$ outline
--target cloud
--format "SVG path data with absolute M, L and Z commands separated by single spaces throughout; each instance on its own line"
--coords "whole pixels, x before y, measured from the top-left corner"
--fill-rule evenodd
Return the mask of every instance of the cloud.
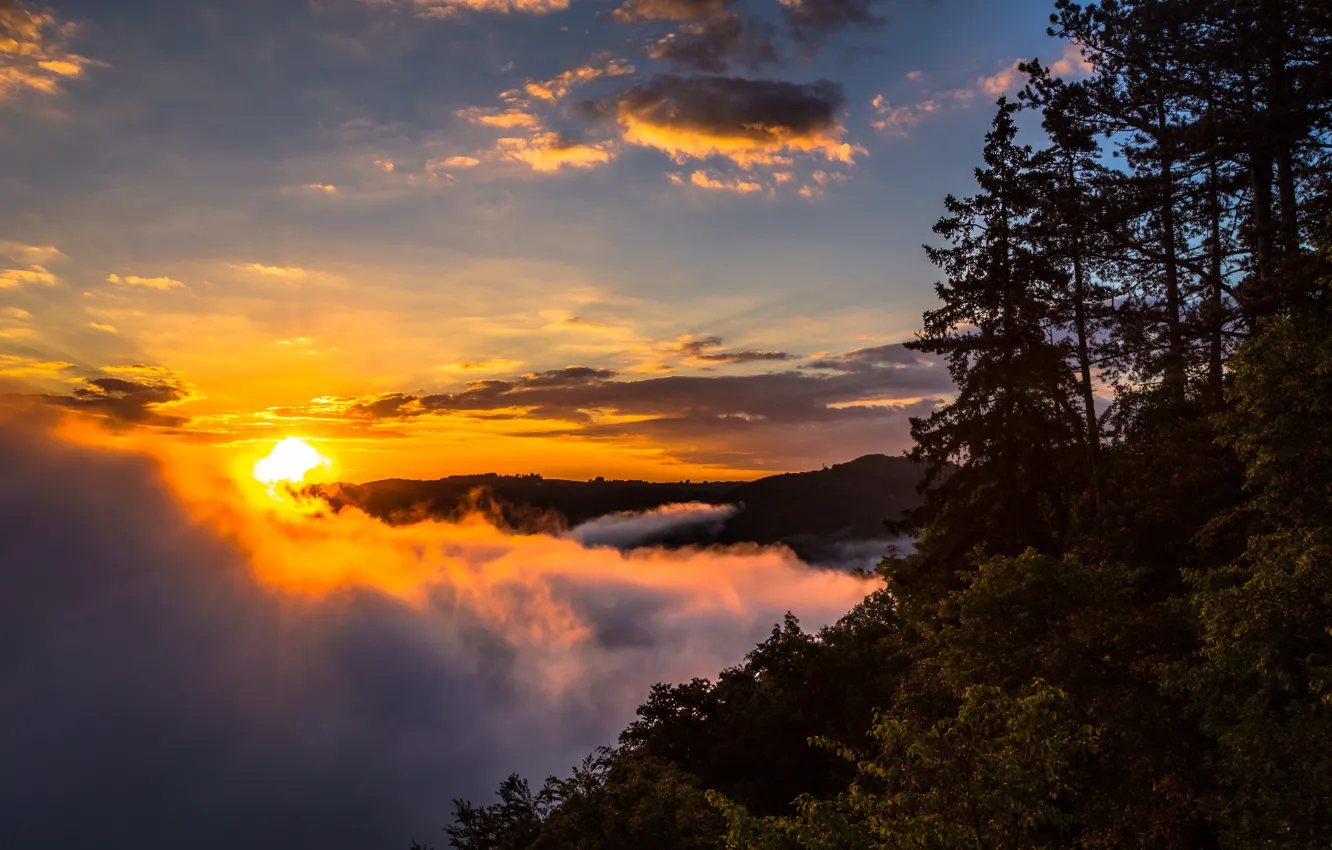
M 793 355 L 784 352 L 748 350 L 729 351 L 721 350 L 723 341 L 720 337 L 714 336 L 691 337 L 682 338 L 676 349 L 692 362 L 704 364 L 730 364 L 783 361 L 795 359 Z
M 778 62 L 778 57 L 772 40 L 770 27 L 761 21 L 751 20 L 743 21 L 738 14 L 726 13 L 703 21 L 681 24 L 677 30 L 662 37 L 645 48 L 645 53 L 652 58 L 690 69 L 719 73 L 725 71 L 733 61 L 751 69 Z
M 518 128 L 538 128 L 541 124 L 540 119 L 535 115 L 520 109 L 513 108 L 505 109 L 490 107 L 471 107 L 457 111 L 457 115 L 471 123 L 484 126 L 509 129 Z
M 355 511 L 319 516 L 244 490 L 240 482 L 162 455 L 156 459 L 64 442 L 7 425 L 0 432 L 0 665 L 7 686 L 0 704 L 0 795 L 6 802 L 6 846 L 81 846 L 94 822 L 99 842 L 111 847 L 211 850 L 296 845 L 338 850 L 401 846 L 439 833 L 452 797 L 484 798 L 510 769 L 537 776 L 565 771 L 594 745 L 611 742 L 654 683 L 714 674 L 763 639 L 788 608 L 814 626 L 839 617 L 876 585 L 834 573 L 807 569 L 781 550 L 622 553 L 553 537 L 506 535 L 477 520 L 389 528 Z
M 131 275 L 121 276 L 115 273 L 108 275 L 107 281 L 114 284 L 119 284 L 134 287 L 139 287 L 163 291 L 175 288 L 184 288 L 184 283 L 178 280 L 167 277 L 157 277 L 147 278 Z
M 1014 93 L 1021 89 L 1028 77 L 1020 70 L 1021 60 L 1017 60 L 993 75 L 979 78 L 976 84 L 976 89 L 980 92 L 988 95 L 992 98 Z
M 0 289 L 13 288 L 27 284 L 31 284 L 51 286 L 56 284 L 59 279 L 44 267 L 40 265 L 34 265 L 27 268 L 19 269 L 0 269 Z
M 26 3 L 8 0 L 0 5 L 0 103 L 14 99 L 26 90 L 50 95 L 58 92 L 65 81 L 82 76 L 87 68 L 97 63 L 70 51 L 68 43 L 76 31 L 72 24 L 60 23 L 52 13 Z
M 907 105 L 893 106 L 883 94 L 876 95 L 870 103 L 876 116 L 871 123 L 872 127 L 889 135 L 904 136 L 926 116 L 946 109 L 964 106 L 983 96 L 991 101 L 1001 96 L 1011 96 L 1020 91 L 1027 83 L 1027 75 L 1021 72 L 1019 66 L 1026 60 L 1013 60 L 1000 68 L 995 74 L 979 77 L 969 86 L 931 93 L 925 97 Z M 1076 45 L 1066 42 L 1060 58 L 1050 65 L 1053 75 L 1064 77 L 1090 76 L 1095 70 Z M 924 76 L 921 72 L 912 72 L 906 76 L 910 81 L 917 82 Z
M 871 106 L 876 116 L 870 123 L 873 128 L 889 135 L 906 136 L 909 128 L 918 125 L 924 116 L 937 112 L 944 108 L 961 105 L 971 102 L 977 94 L 976 89 L 964 88 L 938 92 L 926 98 L 905 106 L 895 107 L 882 95 L 877 95 L 871 102 Z
M 785 82 L 722 77 L 685 77 L 659 74 L 647 85 L 635 87 L 620 95 L 613 108 L 626 142 L 663 151 L 677 161 L 718 157 L 728 158 L 743 168 L 773 164 L 775 160 L 797 152 L 847 164 L 864 149 L 842 142 L 843 127 L 837 115 L 845 102 L 839 86 L 825 80 L 806 86 Z
M 739 178 L 718 177 L 701 170 L 696 170 L 689 175 L 689 184 L 702 189 L 729 191 L 744 194 L 760 192 L 765 188 L 761 183 Z M 678 184 L 683 184 L 685 179 L 672 173 L 671 179 Z
M 369 5 L 393 7 L 426 19 L 449 19 L 464 11 L 500 14 L 523 14 L 542 15 L 567 9 L 571 0 L 363 0 Z
M 23 266 L 22 268 L 0 268 L 0 289 L 14 288 L 25 285 L 37 285 L 52 286 L 59 282 L 59 278 L 46 268 L 47 263 L 68 261 L 69 258 L 54 246 L 34 246 L 7 240 L 0 240 L 0 255 Z M 6 11 L 0 7 L 0 16 Z
M 816 38 L 840 29 L 853 27 L 874 28 L 882 25 L 885 21 L 872 12 L 877 0 L 780 0 L 786 20 L 797 37 L 805 39 Z
M 647 511 L 609 514 L 581 524 L 570 530 L 567 536 L 585 546 L 605 546 L 628 550 L 651 544 L 682 532 L 697 532 L 711 539 L 738 509 L 731 505 L 714 505 L 698 503 L 681 503 L 668 505 Z
M 302 268 L 265 265 L 256 263 L 248 264 L 233 264 L 232 268 L 241 271 L 267 277 L 279 278 L 289 280 L 303 280 L 310 276 L 310 272 Z
M 427 169 L 436 168 L 471 168 L 480 164 L 481 160 L 475 157 L 462 155 L 457 155 L 441 159 L 427 164 Z
M 54 245 L 34 246 L 7 240 L 0 240 L 0 255 L 21 263 L 34 264 L 49 264 L 55 262 L 64 262 L 70 259 Z
M 611 17 L 615 20 L 628 23 L 666 21 L 677 22 L 706 20 L 726 13 L 733 0 L 628 0 L 612 12 Z
M 110 367 L 103 370 L 105 376 L 89 380 L 85 386 L 68 395 L 46 395 L 42 397 L 48 404 L 90 415 L 118 426 L 138 426 L 179 427 L 189 423 L 189 418 L 162 412 L 162 407 L 198 398 L 198 392 L 180 376 L 159 367 L 136 366 Z M 117 332 L 112 326 L 90 323 L 91 328 L 111 333 Z
M 482 157 L 493 162 L 518 162 L 539 173 L 554 173 L 566 169 L 590 169 L 610 162 L 615 156 L 615 148 L 610 142 L 583 142 L 554 131 L 547 130 L 539 116 L 531 111 L 532 104 L 516 93 L 510 92 L 501 97 L 517 106 L 497 107 L 475 107 L 459 110 L 457 114 L 474 124 L 494 128 L 526 131 L 525 135 L 506 136 L 496 140 L 490 149 L 480 152 L 480 156 L 457 156 L 428 164 L 428 170 L 449 167 L 470 168 L 481 163 Z M 540 94 L 532 96 L 539 102 L 558 100 L 574 85 L 593 72 L 575 68 L 566 79 L 558 78 L 550 82 L 528 84 L 536 87 Z M 631 67 L 611 64 L 596 70 L 602 76 L 613 66 L 617 75 L 620 71 L 633 72 Z
M 1067 42 L 1064 46 L 1061 58 L 1050 65 L 1050 72 L 1057 77 L 1074 78 L 1092 76 L 1095 72 L 1095 68 L 1083 53 L 1082 49 L 1076 44 Z
M 714 72 L 724 72 L 733 59 L 752 69 L 778 61 L 770 25 L 758 19 L 743 20 L 740 14 L 731 10 L 735 0 L 629 0 L 612 12 L 612 19 L 626 23 L 648 23 L 671 22 L 679 25 L 676 30 L 649 43 L 644 51 L 649 57 L 690 69 Z
M 549 81 L 528 81 L 524 87 L 524 92 L 531 97 L 552 102 L 560 100 L 576 87 L 603 78 L 631 75 L 636 72 L 634 66 L 622 59 L 612 59 L 604 64 L 596 65 L 589 64 L 568 69 Z
M 94 322 L 89 322 L 87 326 L 91 329 L 106 333 L 117 334 L 118 330 L 112 325 Z
M 500 138 L 496 143 L 495 152 L 499 158 L 520 162 L 539 172 L 549 173 L 558 171 L 564 168 L 588 169 L 610 162 L 614 156 L 614 147 L 605 143 L 587 144 L 567 138 L 556 132 L 542 132 L 529 137 Z
M 0 353 L 0 376 L 15 378 L 36 378 L 61 379 L 68 370 L 76 368 L 76 364 L 64 361 L 41 359 L 12 354 Z
M 908 369 L 920 367 L 923 355 L 912 351 L 899 344 L 889 344 L 881 346 L 858 349 L 844 354 L 823 356 L 815 359 L 808 363 L 804 368 L 846 372 L 861 372 L 882 368 L 893 368 Z

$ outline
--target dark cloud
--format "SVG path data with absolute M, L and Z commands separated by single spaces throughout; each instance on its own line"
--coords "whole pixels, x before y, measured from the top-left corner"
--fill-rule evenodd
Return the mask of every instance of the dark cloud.
M 89 380 L 84 388 L 77 389 L 70 395 L 45 395 L 46 401 L 51 404 L 100 416 L 118 424 L 178 427 L 189 422 L 187 417 L 171 415 L 161 412 L 159 406 L 188 399 L 192 394 L 188 386 L 174 377 L 165 375 L 141 380 L 131 380 L 115 377 L 105 377 Z M 130 367 L 131 369 L 149 371 L 146 367 Z
M 830 160 L 850 162 L 855 149 L 840 140 L 843 130 L 838 117 L 845 100 L 840 85 L 824 80 L 810 84 L 728 77 L 687 77 L 660 74 L 647 83 L 620 93 L 613 108 L 626 142 L 656 148 L 677 158 L 725 156 L 743 167 L 772 163 L 795 152 L 819 154 Z
M 725 71 L 733 62 L 752 70 L 779 61 L 771 35 L 771 28 L 762 21 L 744 20 L 736 13 L 725 13 L 700 22 L 682 24 L 677 30 L 648 45 L 645 49 L 647 55 L 683 68 L 718 73 Z
M 795 37 L 806 40 L 821 37 L 837 30 L 848 28 L 876 28 L 884 24 L 884 19 L 874 13 L 878 0 L 782 0 L 783 13 Z
M 630 0 L 612 12 L 612 19 L 628 23 L 672 22 L 679 25 L 676 30 L 648 44 L 644 50 L 648 56 L 677 66 L 702 71 L 723 72 L 734 62 L 750 69 L 777 62 L 772 26 L 761 20 L 744 18 L 732 9 L 735 0 Z
M 708 133 L 725 133 L 764 139 L 778 132 L 810 136 L 837 125 L 837 113 L 845 101 L 840 85 L 826 80 L 807 85 L 778 81 L 720 77 L 684 77 L 673 75 L 657 75 L 648 84 L 630 89 L 618 100 L 621 107 L 634 115 L 659 125 Z
M 467 587 L 437 583 L 414 605 L 355 584 L 324 598 L 277 593 L 256 580 L 251 551 L 199 522 L 165 489 L 148 459 L 60 443 L 0 422 L 0 742 L 0 814 L 6 850 L 90 846 L 160 850 L 405 847 L 414 839 L 439 846 L 452 797 L 485 798 L 511 769 L 537 777 L 566 770 L 594 745 L 610 742 L 654 681 L 709 675 L 753 646 L 789 606 L 822 623 L 848 609 L 857 590 L 773 556 L 752 586 L 726 588 L 727 566 L 712 552 L 669 561 L 669 582 L 636 581 L 635 575 L 655 569 L 645 556 L 627 571 L 619 554 L 545 537 L 496 537 L 470 552 L 467 540 L 443 537 L 408 558 L 419 565 L 428 550 L 466 563 Z M 556 646 L 523 635 L 544 628 L 539 613 L 549 601 L 560 601 L 587 626 L 588 639 Z M 391 570 L 394 546 L 367 521 L 343 545 L 367 538 L 352 559 Z M 507 548 L 511 564 L 547 564 L 509 584 L 498 578 L 487 604 L 476 604 L 477 584 Z M 325 516 L 302 527 L 292 558 L 310 552 L 343 519 Z M 678 582 L 692 569 L 693 589 Z
M 679 344 L 679 350 L 691 359 L 696 361 L 719 364 L 738 364 L 756 362 L 786 361 L 795 359 L 795 355 L 784 352 L 750 350 L 722 351 L 714 350 L 721 348 L 723 340 L 719 337 L 709 336 L 685 340 Z
M 805 368 L 849 372 L 888 367 L 915 367 L 929 359 L 904 347 L 900 344 L 890 344 L 882 346 L 860 349 L 848 353 L 820 358 L 807 363 Z

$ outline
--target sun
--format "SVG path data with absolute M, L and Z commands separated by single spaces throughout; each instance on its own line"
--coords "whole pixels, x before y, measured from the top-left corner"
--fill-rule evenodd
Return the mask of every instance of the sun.
M 255 463 L 253 470 L 254 478 L 271 487 L 280 483 L 300 484 L 311 471 L 319 467 L 329 467 L 332 461 L 322 455 L 306 441 L 295 437 L 289 437 L 275 445 L 269 454 Z

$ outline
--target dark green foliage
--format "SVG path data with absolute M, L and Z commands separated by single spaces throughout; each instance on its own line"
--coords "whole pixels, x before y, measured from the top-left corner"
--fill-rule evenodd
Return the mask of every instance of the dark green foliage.
M 876 707 L 890 700 L 907 665 L 901 642 L 901 629 L 887 595 L 879 592 L 868 599 L 840 623 L 815 635 L 805 634 L 791 616 L 738 667 L 723 672 L 715 683 L 700 679 L 678 686 L 657 685 L 638 713 L 640 718 L 621 734 L 621 744 L 650 756 L 673 762 L 697 777 L 701 784 L 759 812 L 773 814 L 783 811 L 798 794 L 830 795 L 852 778 L 852 773 L 833 755 L 806 745 L 812 736 L 854 743 L 862 739 Z
M 1229 846 L 1324 846 L 1332 842 L 1332 314 L 1328 279 L 1310 286 L 1308 305 L 1282 318 L 1268 320 L 1235 360 L 1231 409 L 1222 418 L 1224 439 L 1244 463 L 1247 483 L 1262 531 L 1251 538 L 1245 554 L 1223 569 L 1193 573 L 1204 657 L 1191 682 L 1204 713 L 1205 728 L 1218 738 L 1225 779 L 1212 802 L 1227 830 Z

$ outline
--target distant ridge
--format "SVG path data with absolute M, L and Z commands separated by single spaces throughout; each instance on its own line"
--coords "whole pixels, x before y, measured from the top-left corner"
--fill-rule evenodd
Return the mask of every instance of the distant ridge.
M 606 514 L 644 511 L 670 504 L 692 502 L 741 505 L 741 509 L 705 541 L 686 534 L 658 542 L 668 545 L 700 542 L 786 544 L 807 560 L 822 563 L 842 562 L 847 545 L 889 543 L 885 521 L 898 519 L 921 501 L 917 489 L 923 475 L 920 466 L 907 458 L 873 454 L 820 470 L 775 475 L 748 482 L 658 483 L 641 481 L 544 479 L 538 476 L 464 475 L 430 481 L 391 479 L 352 485 L 317 486 L 310 489 L 336 509 L 351 505 L 388 522 L 412 522 L 428 516 L 449 519 L 479 509 L 489 512 L 499 523 L 519 531 L 540 531 L 575 526 Z

